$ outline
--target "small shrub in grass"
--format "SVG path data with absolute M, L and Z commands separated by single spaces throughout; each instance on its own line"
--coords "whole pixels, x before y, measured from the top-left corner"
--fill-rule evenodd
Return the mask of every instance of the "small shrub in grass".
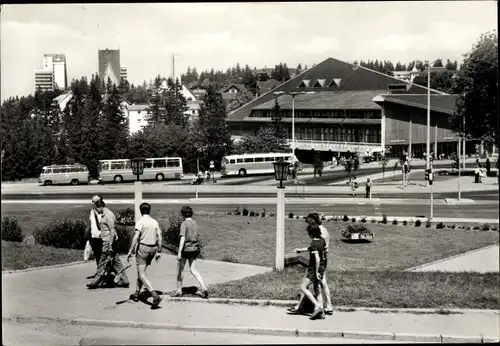
M 257 217 L 260 217 L 260 212 L 255 212 L 255 216 Z
M 135 213 L 134 209 L 130 208 L 126 208 L 124 209 L 120 209 L 115 213 L 116 223 L 119 224 L 129 226 L 134 226 L 135 224 Z
M 381 223 L 383 224 L 387 224 L 388 220 L 387 222 L 387 216 L 385 215 L 383 215 Z
M 289 214 L 289 218 L 292 219 L 294 218 L 294 216 L 293 212 L 290 212 Z
M 347 238 L 350 238 L 351 233 L 358 233 L 361 235 L 368 235 L 373 236 L 373 232 L 368 228 L 366 224 L 360 223 L 356 223 L 354 224 L 350 224 L 343 230 L 342 231 L 342 235 Z
M 429 219 L 427 220 L 426 221 L 425 227 L 427 228 L 430 228 L 432 225 L 431 221 Z
M 398 220 L 396 219 L 394 219 L 392 223 L 394 225 L 398 225 Z
M 261 212 L 261 217 L 265 217 L 266 215 L 266 209 L 263 209 L 262 214 Z
M 349 221 L 349 218 L 345 213 L 342 220 L 345 222 Z
M 421 222 L 418 218 L 415 222 L 415 227 L 420 227 L 421 226 Z
M 360 221 L 363 223 L 366 223 L 367 219 L 366 221 L 366 217 L 363 216 Z
M 240 211 L 239 207 L 237 207 L 234 213 L 236 215 L 241 215 L 241 211 Z
M 453 224 L 452 226 L 451 224 L 451 229 L 453 229 L 453 231 L 456 227 L 457 226 Z
M 445 227 L 445 225 L 441 222 L 440 222 L 436 225 L 436 229 L 444 229 Z
M 237 257 L 233 255 L 232 255 L 227 254 L 223 256 L 220 261 L 225 262 L 235 263 L 239 263 L 239 261 Z
M 499 230 L 498 226 L 494 225 L 495 226 L 492 226 L 491 230 L 494 231 L 498 231 Z
M 354 217 L 350 220 L 354 223 L 356 222 L 356 218 Z
M 2 240 L 6 241 L 15 242 L 23 242 L 24 237 L 21 226 L 20 226 L 17 217 L 3 217 L 1 224 L 1 232 Z
M 118 224 L 116 226 L 117 236 L 118 234 L 118 239 L 116 242 L 116 249 L 117 253 L 122 254 L 124 254 L 128 252 L 134 235 L 134 226 Z
M 300 217 L 299 215 L 296 215 L 296 218 L 297 220 L 301 218 Z
M 244 208 L 242 214 L 244 216 L 248 216 L 249 214 L 249 212 L 247 208 Z
M 61 220 L 55 219 L 41 229 L 37 229 L 33 234 L 36 243 L 41 245 L 50 246 L 58 248 L 79 249 L 84 249 L 86 242 L 85 236 L 86 224 L 83 220 L 71 220 L 67 219 Z
M 473 230 L 480 230 L 480 226 L 479 225 L 475 225 L 473 228 Z
M 467 231 L 471 230 L 471 228 L 472 227 L 468 226 L 466 228 Z
M 371 221 L 371 223 L 376 223 L 376 220 L 372 218 Z
M 488 223 L 484 223 L 486 224 L 483 224 L 481 228 L 482 230 L 483 231 L 487 231 L 491 229 L 490 225 Z
M 269 216 L 272 217 L 276 216 L 275 215 L 275 213 L 274 212 L 270 212 Z
M 408 224 L 408 221 L 406 220 L 405 220 L 401 223 L 405 226 L 409 225 Z
M 252 209 L 249 214 L 249 216 L 253 217 L 254 215 L 255 217 L 255 213 Z

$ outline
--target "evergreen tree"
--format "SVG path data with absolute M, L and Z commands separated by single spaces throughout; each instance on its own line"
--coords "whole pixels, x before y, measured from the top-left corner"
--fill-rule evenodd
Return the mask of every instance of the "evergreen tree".
M 273 129 L 275 137 L 281 139 L 286 140 L 285 135 L 283 130 L 282 117 L 282 113 L 281 108 L 278 102 L 278 101 L 277 97 L 275 100 L 275 104 L 272 109 L 271 111 L 272 119 L 271 128 Z
M 165 93 L 163 100 L 163 105 L 165 109 L 165 116 L 164 123 L 169 124 L 175 124 L 183 127 L 187 125 L 189 120 L 185 113 L 188 109 L 187 102 L 182 93 L 182 86 L 177 78 L 175 83 L 170 79 L 168 79 L 167 84 L 168 84 L 168 88 Z
M 127 150 L 128 124 L 128 120 L 126 117 L 121 104 L 123 99 L 117 87 L 109 81 L 107 84 L 106 93 L 106 99 L 102 107 L 102 120 L 100 124 L 100 131 L 101 135 L 100 142 L 100 158 L 124 158 Z M 100 104 L 98 95 L 96 95 L 95 103 Z

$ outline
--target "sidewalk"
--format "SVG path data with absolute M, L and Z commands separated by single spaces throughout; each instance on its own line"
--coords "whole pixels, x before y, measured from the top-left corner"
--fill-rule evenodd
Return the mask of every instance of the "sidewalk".
M 448 315 L 423 313 L 413 310 L 378 309 L 374 312 L 364 309 L 338 310 L 323 320 L 312 321 L 303 316 L 287 315 L 284 306 L 255 306 L 231 304 L 208 304 L 204 301 L 176 301 L 165 299 L 158 310 L 151 310 L 149 305 L 129 301 L 119 305 L 115 303 L 127 299 L 134 288 L 124 289 L 101 289 L 89 291 L 85 288 L 86 276 L 94 272 L 95 264 L 91 263 L 55 268 L 13 273 L 2 273 L 3 285 L 2 319 L 19 319 L 26 322 L 56 320 L 70 323 L 100 326 L 112 326 L 199 331 L 210 331 L 281 335 L 335 336 L 339 337 L 404 341 L 459 341 L 480 342 L 483 335 L 487 341 L 500 338 L 499 328 L 500 316 L 498 311 L 486 310 L 462 310 Z M 270 270 L 266 268 L 222 262 L 199 260 L 198 267 L 208 285 L 236 279 Z M 175 290 L 175 256 L 165 255 L 160 263 L 151 267 L 149 274 L 155 288 L 164 292 Z M 194 279 L 186 272 L 184 286 L 194 285 Z M 128 270 L 130 284 L 134 284 L 136 277 L 134 270 Z

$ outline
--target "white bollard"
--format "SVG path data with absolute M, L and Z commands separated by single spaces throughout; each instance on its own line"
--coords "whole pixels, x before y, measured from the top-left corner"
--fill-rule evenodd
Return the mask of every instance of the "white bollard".
M 195 189 L 196 199 L 198 199 L 198 188 L 195 184 Z
M 285 195 L 284 188 L 278 188 L 277 195 L 277 210 L 276 217 L 277 215 L 276 244 L 276 259 L 275 268 L 279 271 L 284 269 L 285 242 Z
M 140 181 L 136 181 L 134 182 L 134 186 L 135 214 L 135 222 L 137 222 L 141 217 L 140 209 L 140 205 L 142 202 L 142 182 Z

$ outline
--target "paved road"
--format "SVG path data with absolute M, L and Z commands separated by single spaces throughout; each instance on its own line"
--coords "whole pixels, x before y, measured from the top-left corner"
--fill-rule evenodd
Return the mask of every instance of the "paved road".
M 365 343 L 395 343 L 388 341 L 338 338 L 303 337 L 240 334 L 232 333 L 202 332 L 132 328 L 116 328 L 75 325 L 60 323 L 26 323 L 7 321 L 3 321 L 3 345 L 10 346 L 53 345 L 132 345 L 189 344 L 273 344 L 277 343 L 284 344 L 324 344 Z
M 413 205 L 409 204 L 385 204 L 382 200 L 380 204 L 374 203 L 368 203 L 362 204 L 345 202 L 341 203 L 313 204 L 306 203 L 302 204 L 290 204 L 286 205 L 286 213 L 292 212 L 297 215 L 303 215 L 308 213 L 313 210 L 320 213 L 324 213 L 328 215 L 340 215 L 357 216 L 361 215 L 372 216 L 379 216 L 386 215 L 396 217 L 416 217 L 423 218 L 428 216 L 430 212 L 429 206 L 424 204 Z M 498 219 L 498 203 L 494 204 L 458 205 L 434 205 L 434 217 L 485 219 Z M 244 204 L 242 206 L 229 202 L 224 204 L 202 203 L 193 205 L 195 212 L 226 212 L 233 211 L 238 207 L 246 206 L 250 210 L 261 211 L 264 207 L 267 212 L 276 212 L 276 204 L 266 204 L 258 203 L 258 205 Z M 4 216 L 11 215 L 18 215 L 32 211 L 51 211 L 55 208 L 53 204 L 38 204 L 26 202 L 13 204 L 7 203 L 2 203 L 2 213 Z M 172 204 L 153 205 L 153 213 L 159 209 L 163 211 L 174 212 L 178 212 L 185 201 L 179 201 L 178 203 Z M 57 207 L 62 211 L 69 210 L 76 212 L 80 210 L 88 210 L 90 202 L 83 202 L 79 204 L 61 204 Z M 129 207 L 133 208 L 133 204 L 115 204 L 111 203 L 107 205 L 113 210 Z

